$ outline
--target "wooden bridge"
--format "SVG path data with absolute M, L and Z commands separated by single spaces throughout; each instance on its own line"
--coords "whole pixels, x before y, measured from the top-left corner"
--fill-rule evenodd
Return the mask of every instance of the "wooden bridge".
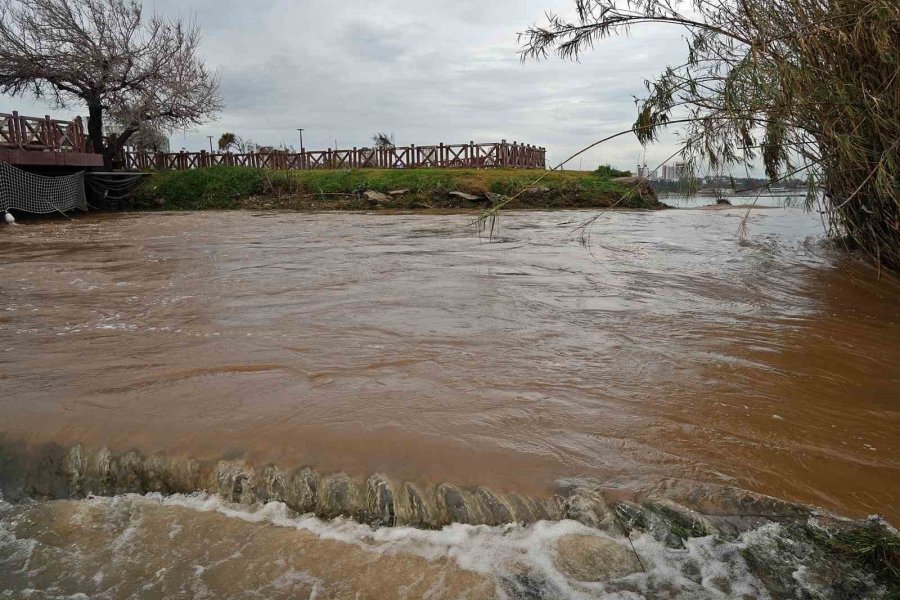
M 544 147 L 503 141 L 494 143 L 442 144 L 430 146 L 336 149 L 294 152 L 278 150 L 260 150 L 248 153 L 222 153 L 196 152 L 154 153 L 127 150 L 119 154 L 116 166 L 120 169 L 135 171 L 183 170 L 225 165 L 284 170 L 374 168 L 387 169 L 432 168 L 545 168 L 546 152 Z M 0 161 L 19 166 L 103 167 L 102 155 L 93 152 L 80 117 L 70 121 L 21 116 L 16 112 L 0 114 Z
M 294 152 L 277 150 L 264 150 L 248 153 L 227 153 L 189 152 L 165 153 L 126 152 L 120 157 L 121 167 L 128 170 L 152 171 L 193 169 L 221 165 L 242 166 L 280 170 L 336 169 L 374 168 L 387 169 L 432 168 L 545 168 L 545 148 L 526 144 L 508 143 L 504 140 L 498 143 L 474 143 L 453 145 L 419 146 L 376 148 L 329 149 L 321 151 Z
M 69 167 L 103 167 L 102 155 L 92 152 L 80 116 L 73 121 L 54 120 L 49 115 L 42 118 L 22 116 L 15 112 L 10 113 L 0 113 L 0 161 L 20 166 Z

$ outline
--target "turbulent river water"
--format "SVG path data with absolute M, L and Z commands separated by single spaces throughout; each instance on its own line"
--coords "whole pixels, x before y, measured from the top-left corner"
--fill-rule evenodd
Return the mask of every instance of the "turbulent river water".
M 443 484 L 524 498 L 547 498 L 571 482 L 590 481 L 611 498 L 628 498 L 653 490 L 727 486 L 816 506 L 853 519 L 877 513 L 896 524 L 900 518 L 900 284 L 844 256 L 824 241 L 820 217 L 794 208 L 761 208 L 750 213 L 745 237 L 739 236 L 743 209 L 605 212 L 586 229 L 577 228 L 596 212 L 520 212 L 505 214 L 491 241 L 474 233 L 471 215 L 416 214 L 182 213 L 125 214 L 30 222 L 0 230 L 0 429 L 5 446 L 102 449 L 204 461 L 278 466 L 285 473 L 305 467 L 362 481 L 375 473 L 428 490 Z M 281 502 L 240 507 L 241 487 L 230 480 L 228 497 L 183 494 L 0 503 L 0 590 L 32 590 L 36 597 L 220 597 L 408 597 L 577 596 L 684 593 L 691 597 L 767 597 L 740 560 L 740 550 L 780 535 L 773 524 L 718 546 L 703 537 L 676 555 L 647 534 L 632 537 L 643 572 L 620 584 L 583 583 L 573 572 L 602 556 L 611 573 L 636 571 L 629 542 L 572 521 L 541 521 L 535 525 L 452 525 L 439 532 L 297 516 Z

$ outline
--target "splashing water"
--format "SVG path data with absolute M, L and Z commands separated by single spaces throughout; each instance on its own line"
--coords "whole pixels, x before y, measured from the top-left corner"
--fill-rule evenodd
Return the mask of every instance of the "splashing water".
M 780 525 L 770 524 L 729 541 L 711 536 L 692 539 L 681 549 L 668 548 L 648 534 L 632 535 L 633 552 L 626 538 L 612 536 L 572 521 L 540 522 L 528 527 L 513 525 L 501 527 L 452 525 L 435 532 L 409 528 L 371 528 L 342 518 L 328 522 L 309 516 L 296 516 L 277 501 L 256 507 L 240 507 L 206 495 L 126 495 L 85 500 L 0 504 L 0 593 L 26 589 L 32 598 L 143 598 L 148 597 L 373 598 L 395 597 L 472 598 L 771 598 L 765 584 L 748 565 L 745 552 L 785 566 L 797 581 L 797 589 L 817 597 L 829 597 L 827 588 L 808 574 L 816 565 L 798 554 L 786 557 L 777 548 L 788 539 Z

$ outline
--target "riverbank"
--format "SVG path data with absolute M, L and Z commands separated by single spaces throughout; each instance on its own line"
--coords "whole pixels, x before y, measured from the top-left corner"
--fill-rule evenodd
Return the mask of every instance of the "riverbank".
M 371 169 L 299 171 L 275 171 L 242 167 L 221 167 L 155 173 L 127 200 L 127 208 L 141 210 L 274 209 L 301 210 L 395 210 L 484 208 L 524 190 L 507 208 L 516 209 L 556 209 L 617 207 L 639 209 L 665 209 L 649 186 L 634 178 L 611 178 L 592 172 L 527 170 L 515 169 L 417 169 L 403 170 Z

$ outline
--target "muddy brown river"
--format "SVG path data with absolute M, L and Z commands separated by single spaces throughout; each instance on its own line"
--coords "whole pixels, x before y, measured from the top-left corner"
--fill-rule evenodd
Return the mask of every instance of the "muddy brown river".
M 650 489 L 724 484 L 856 518 L 876 514 L 900 522 L 900 282 L 848 259 L 824 242 L 820 217 L 795 209 L 767 208 L 752 212 L 747 239 L 738 239 L 741 209 L 606 212 L 584 233 L 576 229 L 592 212 L 519 212 L 504 214 L 494 240 L 480 238 L 469 225 L 473 215 L 422 214 L 166 213 L 89 216 L 70 220 L 33 221 L 0 229 L 0 428 L 4 443 L 82 445 L 210 461 L 227 459 L 364 478 L 376 473 L 425 487 L 443 483 L 546 498 L 568 480 L 590 480 L 622 496 Z M 429 570 L 403 563 L 409 572 L 444 577 L 446 597 L 493 595 L 496 590 L 462 562 L 415 550 Z M 138 496 L 109 505 L 29 507 L 90 520 L 127 506 L 174 528 L 187 504 Z M 312 596 L 321 579 L 299 577 L 290 580 Z M 86 562 L 96 561 L 90 541 L 83 549 Z M 398 556 L 381 553 L 387 569 Z M 559 530 L 554 540 L 583 531 Z

